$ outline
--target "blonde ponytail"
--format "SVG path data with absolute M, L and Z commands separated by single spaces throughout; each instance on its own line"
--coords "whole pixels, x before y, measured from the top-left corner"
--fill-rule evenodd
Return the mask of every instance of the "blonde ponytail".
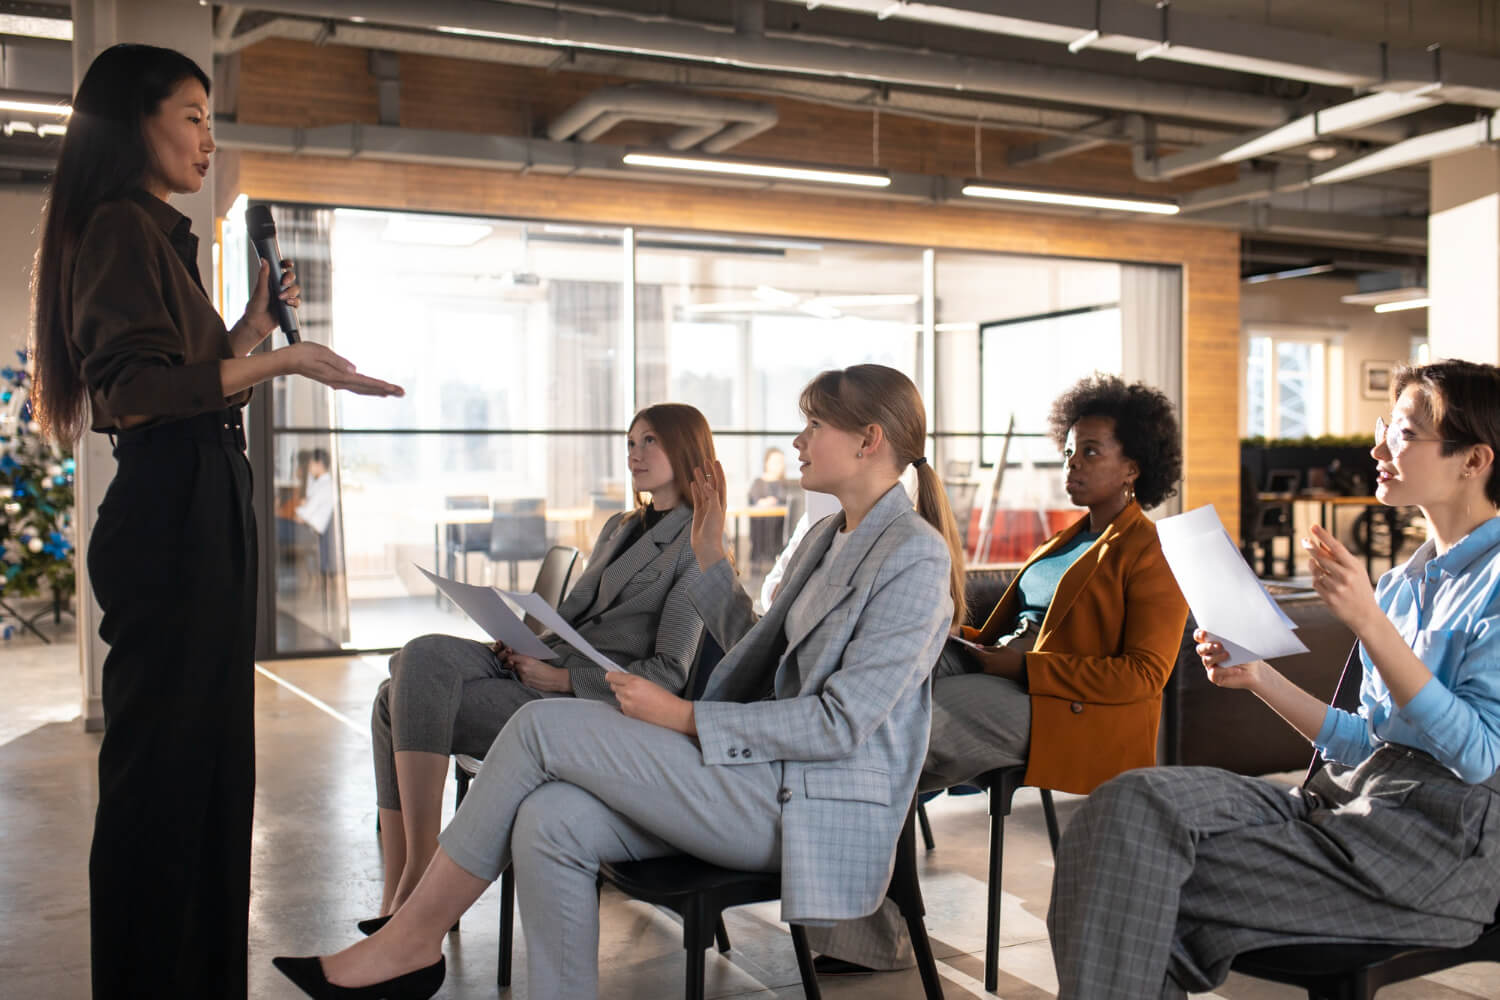
M 916 508 L 919 514 L 941 534 L 949 549 L 951 558 L 950 587 L 954 607 L 952 623 L 956 626 L 963 624 L 966 613 L 966 576 L 965 553 L 962 537 L 940 478 L 924 458 L 916 466 L 918 492 Z

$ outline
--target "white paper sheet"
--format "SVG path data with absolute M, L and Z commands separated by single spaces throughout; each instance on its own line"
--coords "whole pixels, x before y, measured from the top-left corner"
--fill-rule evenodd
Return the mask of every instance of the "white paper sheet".
M 587 658 L 609 672 L 622 672 L 623 668 L 602 654 L 578 633 L 539 594 L 503 591 L 496 592 L 517 604 L 528 614 L 535 618 Z
M 1219 638 L 1229 655 L 1224 665 L 1234 665 L 1257 659 L 1268 659 L 1307 651 L 1307 647 L 1295 636 L 1289 619 L 1262 586 L 1229 537 L 1211 504 L 1156 522 L 1164 554 L 1199 627 Z
M 419 566 L 419 570 L 443 593 L 456 603 L 469 617 L 494 638 L 517 652 L 540 659 L 555 659 L 556 653 L 538 638 L 502 597 L 502 592 L 493 587 L 472 585 L 437 576 Z

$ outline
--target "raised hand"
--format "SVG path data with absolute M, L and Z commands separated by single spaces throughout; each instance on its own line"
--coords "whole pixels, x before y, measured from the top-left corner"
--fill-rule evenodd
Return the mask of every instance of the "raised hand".
M 691 544 L 701 570 L 705 571 L 726 557 L 723 539 L 726 519 L 727 499 L 724 471 L 721 463 L 716 460 L 711 471 L 695 467 L 690 485 L 693 504 L 693 520 L 690 536 Z
M 404 391 L 400 386 L 358 373 L 354 364 L 322 345 L 308 341 L 303 342 L 280 349 L 278 357 L 284 353 L 289 372 L 305 376 L 335 389 L 348 390 L 362 395 L 381 396 L 404 396 Z
M 1308 555 L 1314 589 L 1333 613 L 1359 636 L 1364 637 L 1366 628 L 1378 619 L 1382 622 L 1386 620 L 1375 601 L 1374 594 L 1363 561 L 1357 558 L 1331 534 L 1320 526 L 1312 525 L 1309 538 L 1303 539 L 1302 544 Z

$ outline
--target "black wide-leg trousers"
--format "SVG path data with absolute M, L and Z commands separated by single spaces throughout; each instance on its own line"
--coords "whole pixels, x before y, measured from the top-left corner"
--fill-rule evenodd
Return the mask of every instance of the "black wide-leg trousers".
M 87 556 L 90 578 L 103 613 L 99 633 L 110 649 L 103 666 L 102 694 L 106 728 L 99 759 L 99 800 L 89 867 L 94 998 L 245 998 L 251 831 L 254 788 L 253 661 L 256 606 L 256 530 L 240 412 L 237 408 L 119 434 L 115 450 L 119 469 L 99 509 Z

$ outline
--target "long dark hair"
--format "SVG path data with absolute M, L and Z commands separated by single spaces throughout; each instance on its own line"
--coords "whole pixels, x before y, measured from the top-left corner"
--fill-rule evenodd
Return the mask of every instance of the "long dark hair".
M 121 197 L 144 183 L 151 161 L 143 124 L 183 80 L 196 79 L 208 93 L 212 81 L 189 57 L 170 49 L 138 44 L 119 44 L 98 54 L 78 88 L 48 195 L 32 281 L 34 321 L 30 349 L 36 365 L 30 403 L 43 431 L 60 440 L 74 440 L 83 432 L 87 419 L 87 392 L 80 372 L 71 360 L 68 345 L 71 324 L 69 280 L 73 256 L 90 217 L 101 203 Z

